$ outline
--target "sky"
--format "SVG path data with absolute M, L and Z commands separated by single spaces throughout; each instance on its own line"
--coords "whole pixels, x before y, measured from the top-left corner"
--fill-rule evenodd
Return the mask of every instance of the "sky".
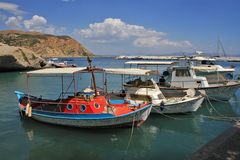
M 5 0 L 0 2 L 0 30 L 16 29 L 27 31 L 36 31 L 49 34 L 62 35 L 68 35 L 77 40 L 93 53 L 99 55 L 182 55 L 186 53 L 193 53 L 196 51 L 202 51 L 206 53 L 217 53 L 218 49 L 218 40 L 220 40 L 227 55 L 240 55 L 240 0 L 27 0 Z

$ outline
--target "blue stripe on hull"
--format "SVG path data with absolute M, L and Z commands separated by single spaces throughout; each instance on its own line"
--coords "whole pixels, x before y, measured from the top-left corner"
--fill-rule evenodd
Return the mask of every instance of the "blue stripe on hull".
M 95 119 L 93 120 L 100 119 L 107 119 L 121 117 L 132 115 L 142 111 L 146 110 L 152 106 L 150 105 L 149 105 L 145 107 L 137 110 L 130 113 L 124 114 L 119 116 L 115 116 L 111 114 L 79 114 L 64 113 L 52 112 L 37 110 L 32 109 L 32 114 L 35 115 L 46 117 L 59 119 L 63 119 L 80 120 L 88 120 Z
M 151 105 L 148 106 L 150 107 L 146 107 L 136 112 L 135 111 L 130 114 L 126 114 L 122 116 L 113 116 L 112 114 L 110 118 L 107 114 L 105 114 L 102 118 L 98 118 L 100 114 L 96 116 L 97 118 L 95 119 L 91 118 L 87 119 L 83 119 L 81 114 L 80 116 L 75 114 L 77 116 L 73 118 L 72 117 L 68 118 L 69 117 L 62 118 L 64 117 L 59 118 L 59 116 L 52 116 L 46 115 L 46 112 L 44 115 L 37 113 L 33 111 L 32 114 L 32 118 L 39 121 L 52 124 L 59 125 L 76 127 L 85 128 L 100 128 L 105 127 L 103 128 L 113 127 L 128 126 L 133 124 L 133 120 L 137 123 L 143 120 L 144 114 L 146 112 L 150 113 L 149 109 L 151 109 Z M 107 117 L 103 118 L 105 115 Z M 83 115 L 86 116 L 90 116 L 88 115 Z

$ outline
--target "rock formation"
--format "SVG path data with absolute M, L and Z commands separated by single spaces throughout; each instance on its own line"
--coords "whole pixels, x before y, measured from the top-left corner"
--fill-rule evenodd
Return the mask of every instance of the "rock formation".
M 36 32 L 26 32 L 14 30 L 6 30 L 4 31 L 0 31 L 0 72 L 5 71 L 15 71 L 31 69 L 36 69 L 41 68 L 47 64 L 43 58 L 54 57 L 71 57 L 88 56 L 92 56 L 93 54 L 87 50 L 84 46 L 77 41 L 68 36 L 58 36 Z
M 30 50 L 25 48 L 19 47 L 8 46 L 8 45 L 0 43 L 0 72 L 14 71 L 18 71 L 30 69 L 36 69 L 44 67 L 46 65 L 45 60 L 34 53 Z
M 82 56 L 93 55 L 92 53 L 87 50 L 84 46 L 77 41 L 68 36 L 58 36 L 36 32 L 26 32 L 14 30 L 6 30 L 4 31 L 0 31 L 0 42 L 9 45 L 9 46 L 22 47 L 32 50 L 34 53 L 42 57 L 77 57 Z

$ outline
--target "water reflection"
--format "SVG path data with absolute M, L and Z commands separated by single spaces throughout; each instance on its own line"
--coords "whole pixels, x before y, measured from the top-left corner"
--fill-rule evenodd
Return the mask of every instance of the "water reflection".
M 129 142 L 132 130 L 131 128 L 119 129 L 82 129 L 65 127 L 46 124 L 38 122 L 34 120 L 24 119 L 21 124 L 25 131 L 31 147 L 30 152 L 29 158 L 34 159 L 45 156 L 49 158 L 49 156 L 52 158 L 60 158 L 69 159 L 73 155 L 75 155 L 75 158 L 100 159 L 107 159 L 111 158 L 118 159 L 127 158 L 131 159 L 140 158 L 144 158 L 146 153 L 150 152 L 151 148 L 151 144 L 157 136 L 159 129 L 151 125 L 147 125 L 144 127 L 134 128 L 132 138 L 128 149 L 127 151 L 127 146 Z M 57 152 L 59 150 L 67 154 L 59 155 L 52 154 L 52 152 Z M 116 155 L 123 155 L 121 156 L 116 157 Z M 45 152 L 43 156 L 41 152 Z
M 240 96 L 240 92 L 238 89 L 238 91 L 235 95 L 235 96 L 230 99 L 229 102 L 232 108 L 237 115 L 240 116 L 240 98 L 239 94 Z

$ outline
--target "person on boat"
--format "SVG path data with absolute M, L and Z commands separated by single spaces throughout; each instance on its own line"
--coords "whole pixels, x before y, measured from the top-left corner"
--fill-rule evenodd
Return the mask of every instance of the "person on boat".
M 160 80 L 159 78 L 159 83 L 160 85 L 164 86 L 166 81 L 164 77 L 165 76 L 161 76 Z

